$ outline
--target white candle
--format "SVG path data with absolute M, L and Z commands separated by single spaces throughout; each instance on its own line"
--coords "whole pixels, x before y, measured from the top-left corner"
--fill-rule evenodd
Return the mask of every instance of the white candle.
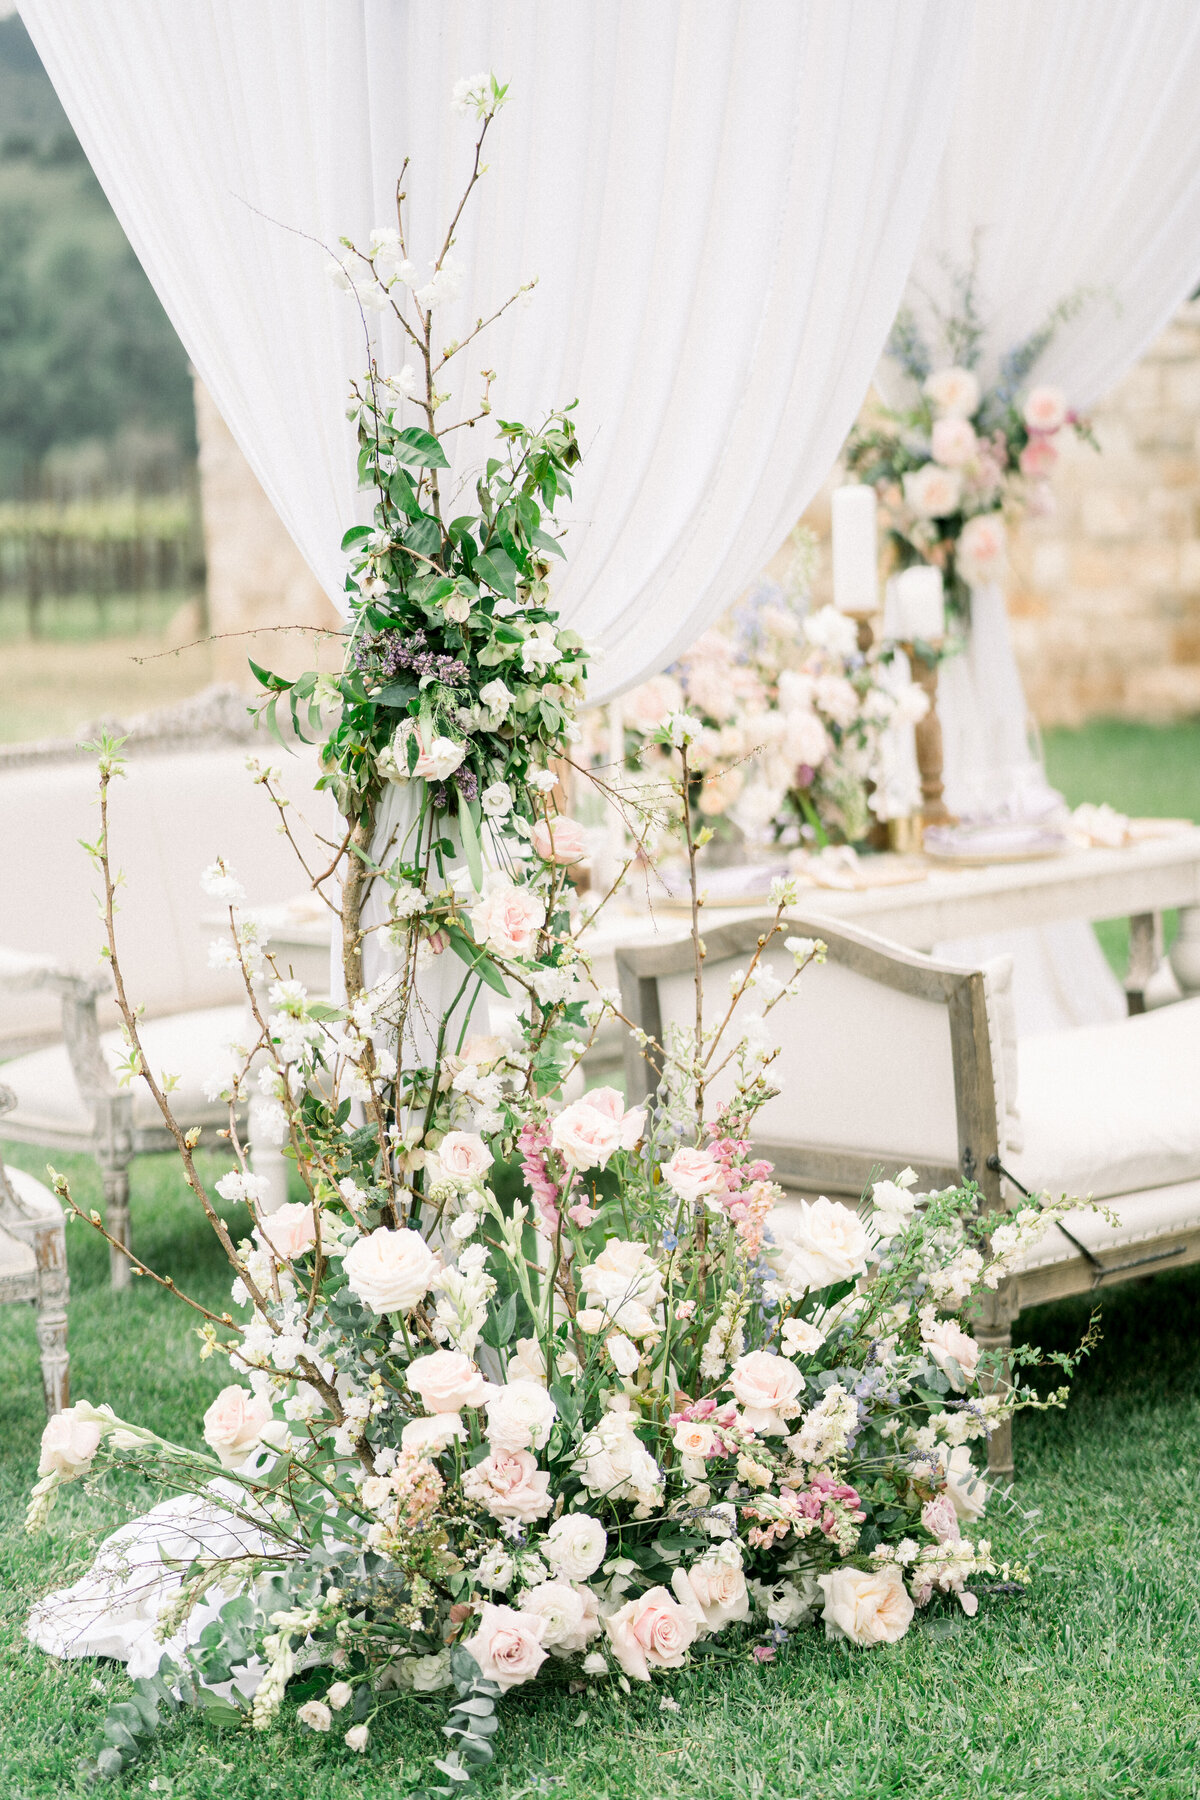
M 832 494 L 832 552 L 834 604 L 841 612 L 860 617 L 873 614 L 878 606 L 877 544 L 876 537 L 876 498 L 874 488 L 867 484 L 853 484 L 837 487 Z
M 942 572 L 929 564 L 916 564 L 904 570 L 894 578 L 894 635 L 900 640 L 910 642 L 921 640 L 928 643 L 940 642 L 945 632 L 945 610 Z

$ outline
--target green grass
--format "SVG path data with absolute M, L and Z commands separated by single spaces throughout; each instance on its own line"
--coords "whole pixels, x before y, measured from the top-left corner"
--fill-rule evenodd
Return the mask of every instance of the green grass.
M 1083 802 L 1107 802 L 1117 810 L 1136 816 L 1184 817 L 1200 822 L 1200 718 L 1163 726 L 1111 720 L 1094 721 L 1077 730 L 1057 729 L 1046 733 L 1044 744 L 1048 776 L 1073 807 Z M 1128 920 L 1112 920 L 1098 923 L 1097 935 L 1114 971 L 1123 977 L 1128 961 Z M 1171 911 L 1164 920 L 1168 945 L 1174 936 L 1177 916 Z
M 1200 1460 L 1200 1270 L 1124 1287 L 1104 1296 L 1104 1340 L 1079 1379 L 1068 1413 L 1017 1421 L 1018 1502 L 1039 1514 L 1034 1528 L 999 1510 L 989 1526 L 999 1549 L 1037 1564 L 1025 1599 L 985 1601 L 973 1624 L 946 1610 L 928 1619 L 895 1649 L 851 1654 L 804 1630 L 768 1669 L 746 1661 L 687 1671 L 632 1695 L 554 1690 L 506 1702 L 497 1769 L 484 1786 L 495 1797 L 554 1795 L 563 1800 L 861 1800 L 1182 1800 L 1200 1793 L 1200 1552 L 1195 1473 Z M 26 1309 L 0 1308 L 0 1351 L 6 1376 L 0 1396 L 0 1661 L 4 1670 L 0 1794 L 20 1800 L 76 1793 L 75 1761 L 126 1678 L 117 1665 L 51 1662 L 25 1644 L 20 1628 L 31 1601 L 85 1569 L 95 1538 L 147 1504 L 149 1494 L 126 1481 L 93 1498 L 69 1488 L 48 1535 L 25 1539 L 20 1521 L 42 1422 L 32 1317 Z M 376 1733 L 364 1757 L 295 1730 L 257 1739 L 215 1735 L 195 1721 L 175 1726 L 120 1791 L 175 1800 L 377 1800 L 405 1793 L 437 1739 L 438 1714 L 406 1701 Z M 106 1250 L 77 1223 L 69 1232 L 73 1390 L 181 1438 L 193 1438 L 222 1370 L 201 1362 L 186 1312 L 148 1283 L 118 1299 L 108 1291 Z M 218 1250 L 169 1159 L 145 1159 L 135 1166 L 134 1221 L 140 1252 L 203 1301 L 222 1301 L 227 1286 Z M 1081 1301 L 1025 1316 L 1025 1334 L 1055 1348 L 1077 1343 L 1090 1309 Z M 82 1159 L 69 1165 L 81 1201 L 99 1198 L 94 1170 Z M 40 1171 L 46 1160 L 30 1148 L 13 1149 L 12 1163 Z

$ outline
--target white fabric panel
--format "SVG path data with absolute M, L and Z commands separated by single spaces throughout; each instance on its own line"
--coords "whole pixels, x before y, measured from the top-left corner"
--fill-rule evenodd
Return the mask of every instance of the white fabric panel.
M 826 473 L 861 401 L 897 305 L 942 149 L 974 10 L 962 0 L 656 0 L 593 0 L 571 7 L 546 0 L 119 0 L 22 0 L 21 12 L 92 163 L 204 381 L 303 553 L 335 602 L 344 588 L 339 536 L 357 512 L 352 436 L 342 414 L 349 380 L 364 367 L 363 332 L 351 300 L 326 284 L 320 247 L 394 221 L 394 179 L 409 152 L 413 256 L 432 258 L 467 170 L 474 129 L 447 104 L 454 79 L 490 65 L 513 89 L 489 139 L 487 189 L 460 232 L 467 284 L 444 323 L 455 335 L 534 274 L 541 278 L 531 309 L 514 308 L 465 365 L 497 368 L 497 412 L 526 419 L 577 397 L 585 453 L 560 600 L 564 615 L 609 652 L 592 690 L 599 700 L 666 663 L 730 602 L 776 548 Z M 458 474 L 486 450 L 477 433 L 462 433 Z

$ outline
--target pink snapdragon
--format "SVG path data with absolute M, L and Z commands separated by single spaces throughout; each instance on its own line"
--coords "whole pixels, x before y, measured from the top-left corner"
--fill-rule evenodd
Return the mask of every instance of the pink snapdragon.
M 525 1178 L 541 1217 L 537 1228 L 553 1231 L 559 1225 L 561 1217 L 559 1209 L 560 1190 L 549 1174 L 545 1156 L 551 1142 L 549 1127 L 543 1123 L 526 1123 L 519 1134 L 517 1145 Z

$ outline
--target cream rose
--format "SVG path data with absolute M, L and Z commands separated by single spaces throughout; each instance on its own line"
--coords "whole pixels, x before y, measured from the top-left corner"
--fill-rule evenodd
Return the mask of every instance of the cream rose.
M 225 1468 L 237 1469 L 261 1443 L 263 1430 L 272 1419 L 271 1402 L 236 1385 L 223 1388 L 206 1411 L 203 1422 L 203 1437 Z
M 464 1647 L 474 1659 L 482 1675 L 505 1691 L 533 1679 L 546 1659 L 547 1653 L 542 1645 L 547 1623 L 545 1618 L 534 1613 L 486 1602 L 481 1605 L 478 1627 L 474 1636 L 465 1642 Z
M 978 442 L 975 431 L 968 419 L 955 416 L 939 418 L 933 425 L 931 437 L 933 458 L 942 467 L 959 468 L 968 463 L 977 452 Z
M 938 1367 L 950 1380 L 955 1391 L 962 1392 L 975 1377 L 980 1353 L 980 1345 L 953 1320 L 944 1320 L 935 1324 L 921 1335 L 922 1344 Z
M 459 1413 L 442 1411 L 431 1416 L 413 1419 L 404 1425 L 401 1434 L 401 1446 L 404 1451 L 418 1458 L 436 1456 L 456 1441 L 464 1441 L 467 1436 L 465 1425 Z
M 683 1458 L 683 1472 L 688 1479 L 702 1479 L 705 1471 L 706 1460 L 716 1441 L 716 1434 L 712 1425 L 704 1420 L 680 1421 L 675 1429 L 672 1441 L 674 1447 Z
M 607 1533 L 599 1520 L 583 1512 L 563 1514 L 552 1525 L 541 1546 L 542 1554 L 560 1579 L 571 1582 L 588 1580 L 602 1564 L 607 1550 Z
M 470 1359 L 461 1352 L 441 1349 L 418 1357 L 407 1367 L 406 1378 L 407 1386 L 419 1396 L 427 1411 L 435 1413 L 456 1413 L 466 1406 L 477 1407 L 483 1404 L 491 1390 L 488 1383 Z
M 295 1202 L 286 1204 L 262 1218 L 255 1232 L 256 1237 L 282 1261 L 291 1261 L 302 1255 L 314 1245 L 316 1238 L 316 1228 L 312 1204 L 304 1202 Z
M 480 1179 L 493 1163 L 493 1156 L 478 1133 L 450 1130 L 443 1138 L 433 1154 L 437 1169 L 449 1181 L 469 1184 Z
M 852 1278 L 865 1270 L 868 1244 L 866 1229 L 855 1211 L 822 1196 L 815 1202 L 799 1201 L 800 1221 L 790 1231 L 789 1241 L 783 1246 L 783 1278 L 789 1293 L 798 1299 L 808 1292 Z
M 904 497 L 909 507 L 920 517 L 938 518 L 950 515 L 959 509 L 962 497 L 962 477 L 959 470 L 945 468 L 932 462 L 905 474 L 902 478 Z
M 549 1580 L 520 1595 L 521 1610 L 543 1618 L 547 1624 L 543 1642 L 553 1653 L 566 1656 L 582 1651 L 601 1629 L 596 1595 L 586 1588 L 573 1586 L 562 1580 Z
M 1067 413 L 1066 396 L 1061 389 L 1051 386 L 1040 386 L 1031 390 L 1024 404 L 1023 413 L 1024 422 L 1030 431 L 1048 434 L 1058 431 L 1066 421 Z
M 407 1229 L 395 1230 L 381 1226 L 355 1243 L 342 1261 L 350 1290 L 376 1315 L 391 1312 L 408 1313 L 426 1294 L 441 1269 L 441 1262 L 418 1232 Z
M 959 539 L 956 555 L 958 571 L 970 583 L 978 584 L 995 578 L 1005 563 L 1007 541 L 1004 521 L 1000 513 L 983 513 L 975 516 L 966 523 Z
M 557 1409 L 546 1388 L 537 1382 L 518 1379 L 492 1390 L 486 1402 L 487 1418 L 487 1436 L 494 1449 L 511 1453 L 544 1447 L 557 1415 Z
M 787 1428 L 785 1421 L 800 1412 L 796 1397 L 803 1387 L 803 1378 L 793 1364 L 785 1358 L 768 1351 L 756 1350 L 743 1355 L 734 1363 L 730 1378 L 730 1387 L 742 1407 L 745 1424 L 761 1435 L 785 1435 Z
M 553 1502 L 548 1493 L 550 1473 L 538 1470 L 535 1459 L 527 1450 L 512 1452 L 494 1449 L 490 1455 L 463 1474 L 463 1492 L 495 1518 L 514 1518 L 526 1523 L 545 1516 L 552 1508 Z
M 933 372 L 925 381 L 924 390 L 937 412 L 943 416 L 970 418 L 977 411 L 981 396 L 979 383 L 973 372 L 958 366 L 949 366 Z
M 685 1662 L 687 1651 L 698 1635 L 695 1617 L 677 1601 L 666 1587 L 658 1586 L 628 1602 L 603 1622 L 617 1660 L 626 1674 L 635 1679 L 649 1681 L 651 1668 L 678 1668 Z
M 828 1637 L 843 1637 L 862 1648 L 896 1642 L 906 1634 L 915 1612 L 914 1604 L 905 1586 L 902 1571 L 895 1563 L 867 1571 L 844 1567 L 819 1576 L 818 1581 L 824 1597 L 823 1616 Z
M 699 1636 L 719 1632 L 728 1623 L 747 1620 L 750 1615 L 750 1598 L 739 1552 L 734 1544 L 726 1544 L 712 1551 L 686 1571 L 678 1566 L 673 1572 L 671 1585 L 680 1602 L 696 1621 Z
M 476 942 L 503 957 L 511 959 L 526 959 L 533 953 L 545 910 L 528 889 L 509 884 L 498 884 L 472 909 L 469 916 Z
M 575 821 L 564 815 L 554 814 L 548 819 L 539 819 L 532 829 L 531 840 L 534 850 L 543 860 L 557 865 L 568 866 L 580 862 L 588 852 L 584 829 Z
M 55 1414 L 47 1423 L 42 1434 L 40 1455 L 37 1472 L 40 1478 L 55 1473 L 65 1479 L 72 1479 L 86 1472 L 92 1463 L 104 1434 L 104 1423 L 88 1403 L 84 1402 Z M 225 1391 L 241 1393 L 239 1388 Z
M 622 1130 L 616 1121 L 582 1099 L 566 1106 L 554 1118 L 551 1124 L 551 1142 L 569 1168 L 580 1171 L 596 1167 L 605 1168 L 612 1155 L 621 1147 Z
M 682 1145 L 661 1168 L 662 1178 L 673 1191 L 687 1202 L 692 1203 L 722 1189 L 725 1184 L 724 1172 L 711 1151 Z

